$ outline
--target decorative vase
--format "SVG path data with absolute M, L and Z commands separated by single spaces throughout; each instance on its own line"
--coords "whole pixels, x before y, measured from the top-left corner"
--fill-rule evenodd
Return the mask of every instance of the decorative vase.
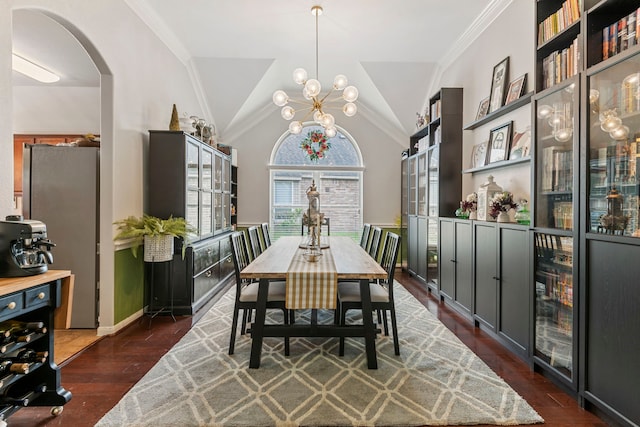
M 527 225 L 531 224 L 530 223 L 530 212 L 527 207 L 527 203 L 523 203 L 521 208 L 517 211 L 514 218 L 518 224 Z
M 472 220 L 476 220 L 477 218 L 477 212 L 475 211 L 471 211 L 469 215 L 469 219 Z
M 144 262 L 162 262 L 169 261 L 173 258 L 174 244 L 174 237 L 171 235 L 156 235 L 152 236 L 146 235 L 144 238 Z
M 497 217 L 497 222 L 502 223 L 506 223 L 510 222 L 510 218 L 508 213 L 506 212 L 500 212 Z

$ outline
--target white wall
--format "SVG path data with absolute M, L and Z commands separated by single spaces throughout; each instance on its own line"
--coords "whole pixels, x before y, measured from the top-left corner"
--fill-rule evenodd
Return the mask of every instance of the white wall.
M 346 130 L 354 139 L 360 148 L 366 168 L 363 175 L 363 221 L 378 225 L 393 226 L 395 218 L 400 214 L 400 166 L 401 152 L 405 148 L 396 142 L 358 113 L 355 117 L 348 118 L 343 116 L 336 119 L 338 125 Z M 225 144 L 231 145 L 237 150 L 239 171 L 238 176 L 238 224 L 242 226 L 262 223 L 269 220 L 269 175 L 268 164 L 273 147 L 288 127 L 289 122 L 282 119 L 278 108 L 273 105 L 273 112 L 259 123 L 246 123 L 252 128 L 235 139 L 225 139 Z
M 144 204 L 144 157 L 149 129 L 168 129 L 173 102 L 177 104 L 180 111 L 188 111 L 193 114 L 202 114 L 190 80 L 187 67 L 174 56 L 122 0 L 68 0 L 63 2 L 50 0 L 9 0 L 0 2 L 0 211 L 0 218 L 12 212 L 13 167 L 12 142 L 13 124 L 23 126 L 26 121 L 23 117 L 13 118 L 11 67 L 11 10 L 15 8 L 31 8 L 44 11 L 69 28 L 89 46 L 88 50 L 93 56 L 103 60 L 103 87 L 113 86 L 113 93 L 101 92 L 100 98 L 102 105 L 100 130 L 102 147 L 101 152 L 101 288 L 100 327 L 113 325 L 113 221 L 131 215 L 142 215 Z M 72 131 L 74 118 L 69 117 L 61 127 L 50 131 Z M 67 103 L 73 103 L 82 91 L 69 92 Z M 20 132 L 32 132 L 31 128 L 25 126 Z M 78 128 L 83 128 L 84 123 L 78 123 Z M 32 117 L 37 120 L 45 117 Z
M 448 67 L 444 71 L 438 87 L 464 87 L 464 99 L 463 126 L 475 121 L 479 102 L 490 94 L 493 67 L 508 56 L 510 66 L 509 81 L 527 73 L 527 92 L 534 89 L 534 44 L 535 40 L 534 17 L 535 2 L 518 0 L 512 2 L 480 36 Z M 478 189 L 480 185 L 486 181 L 489 174 L 493 175 L 497 184 L 514 194 L 516 200 L 523 198 L 531 201 L 531 168 L 529 162 L 500 169 L 495 169 L 485 172 L 464 175 L 462 197 Z M 529 104 L 471 131 L 464 131 L 463 168 L 469 168 L 472 146 L 488 139 L 490 130 L 511 120 L 515 131 L 524 131 L 531 123 L 531 109 Z

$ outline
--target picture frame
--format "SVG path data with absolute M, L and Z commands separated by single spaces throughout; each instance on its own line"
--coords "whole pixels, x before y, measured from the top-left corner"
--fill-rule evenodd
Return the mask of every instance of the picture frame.
M 504 105 L 504 101 L 506 93 L 509 69 L 509 57 L 507 57 L 494 66 L 493 70 L 490 97 L 489 113 L 494 112 Z
M 510 151 L 508 159 L 513 160 L 530 156 L 530 149 L 531 141 L 530 128 L 528 127 L 525 131 L 521 132 L 515 132 L 512 139 Z
M 488 140 L 481 143 L 477 144 L 472 147 L 472 150 L 470 162 L 470 168 L 473 169 L 485 166 L 487 158 L 487 154 L 489 141 Z
M 510 83 L 507 92 L 507 96 L 505 102 L 505 106 L 521 97 L 524 93 L 526 89 L 527 73 L 517 78 Z
M 490 96 L 488 96 L 480 101 L 476 117 L 476 120 L 479 120 L 486 116 L 489 110 Z
M 512 138 L 512 134 L 513 120 L 490 130 L 490 134 L 487 159 L 487 163 L 492 163 L 507 160 L 510 152 L 510 146 Z

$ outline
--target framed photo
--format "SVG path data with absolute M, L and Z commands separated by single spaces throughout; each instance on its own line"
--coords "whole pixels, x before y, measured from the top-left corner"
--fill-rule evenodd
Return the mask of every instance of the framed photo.
M 506 105 L 516 100 L 521 97 L 524 93 L 526 88 L 526 83 L 527 75 L 526 73 L 519 77 L 510 83 L 507 91 L 507 95 L 506 99 L 505 104 Z
M 487 150 L 489 141 L 485 141 L 481 143 L 474 145 L 472 148 L 470 167 L 471 169 L 476 168 L 482 167 L 486 164 L 487 154 Z
M 490 99 L 489 113 L 495 111 L 504 105 L 504 101 L 506 93 L 509 68 L 509 57 L 507 57 L 496 65 L 493 70 Z
M 512 135 L 512 131 L 513 121 L 509 121 L 509 122 L 495 128 L 490 131 L 490 135 L 487 162 L 492 163 L 500 161 L 507 160 L 509 154 Z
M 488 112 L 489 108 L 490 97 L 486 97 L 480 102 L 477 113 L 476 117 L 476 121 L 486 116 Z
M 528 127 L 525 131 L 521 132 L 516 132 L 514 133 L 509 156 L 508 159 L 511 160 L 530 156 L 530 149 L 531 139 L 530 130 Z

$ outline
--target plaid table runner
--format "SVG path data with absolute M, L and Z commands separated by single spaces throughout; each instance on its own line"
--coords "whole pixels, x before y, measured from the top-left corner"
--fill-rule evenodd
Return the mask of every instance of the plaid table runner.
M 286 278 L 286 307 L 289 309 L 335 309 L 337 296 L 337 274 L 332 255 L 330 250 L 322 250 L 323 255 L 318 262 L 308 262 L 303 258 L 304 249 L 298 249 L 295 254 L 289 267 Z

